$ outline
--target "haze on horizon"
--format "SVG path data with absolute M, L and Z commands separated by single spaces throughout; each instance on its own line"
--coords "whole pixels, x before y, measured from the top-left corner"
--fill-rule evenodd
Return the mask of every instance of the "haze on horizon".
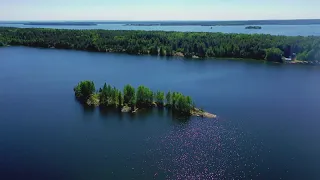
M 114 1 L 106 0 L 57 0 L 53 1 L 37 0 L 0 0 L 0 20 L 4 21 L 25 20 L 133 20 L 223 20 L 252 20 L 275 19 L 320 19 L 320 14 L 318 11 L 320 4 L 320 0 L 270 0 L 266 1 L 246 0 L 155 0 L 118 0 Z

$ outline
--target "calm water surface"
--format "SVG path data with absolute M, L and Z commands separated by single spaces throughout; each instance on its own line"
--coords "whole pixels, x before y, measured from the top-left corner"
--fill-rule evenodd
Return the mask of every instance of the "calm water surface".
M 94 29 L 117 30 L 137 30 L 160 31 L 168 31 L 191 32 L 214 32 L 231 33 L 260 34 L 282 35 L 291 36 L 308 36 L 312 35 L 316 36 L 320 36 L 320 25 L 261 25 L 262 29 L 258 30 L 252 29 L 245 29 L 246 26 L 212 26 L 212 28 L 209 26 L 126 26 L 123 24 L 99 24 L 96 26 L 61 26 L 35 25 L 11 24 L 0 24 L 0 27 L 8 27 L 31 28 L 46 28 L 69 29 Z
M 316 67 L 267 64 L 253 61 L 209 60 L 184 60 L 177 58 L 163 58 L 147 56 L 136 56 L 47 49 L 40 49 L 20 47 L 0 48 L 0 78 L 1 82 L 0 95 L 0 179 L 64 180 L 141 179 L 311 179 L 317 180 L 320 176 L 320 133 L 319 129 L 320 125 L 320 69 Z M 141 112 L 135 115 L 85 108 L 76 102 L 72 89 L 79 81 L 88 79 L 93 81 L 99 86 L 107 82 L 119 88 L 129 83 L 136 87 L 141 84 L 164 91 L 171 90 L 180 91 L 193 97 L 198 106 L 219 115 L 217 120 L 192 118 L 188 120 L 178 120 L 165 111 Z

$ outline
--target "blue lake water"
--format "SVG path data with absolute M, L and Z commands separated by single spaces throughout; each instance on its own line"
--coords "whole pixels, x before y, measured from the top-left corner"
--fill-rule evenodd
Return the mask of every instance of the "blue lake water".
M 252 61 L 224 60 L 211 59 L 203 60 L 184 60 L 180 58 L 167 58 L 118 54 L 93 53 L 87 52 L 19 47 L 0 48 L 0 78 L 1 82 L 0 95 L 0 179 L 64 180 L 141 179 L 276 179 L 300 180 L 304 179 L 317 180 L 320 176 L 320 133 L 319 129 L 320 125 L 320 68 L 311 66 L 267 64 L 262 62 Z M 216 120 L 195 118 L 180 120 L 173 117 L 169 112 L 155 110 L 132 115 L 96 109 L 86 109 L 74 99 L 73 88 L 80 80 L 92 80 L 99 86 L 106 82 L 120 88 L 129 83 L 136 87 L 141 84 L 148 86 L 154 90 L 175 90 L 191 96 L 198 106 L 219 116 Z
M 258 33 L 275 35 L 298 36 L 311 36 L 309 35 L 320 36 L 320 25 L 262 25 L 260 30 L 254 29 L 245 29 L 246 26 L 212 26 L 212 30 L 210 26 L 126 26 L 123 24 L 99 24 L 96 26 L 57 26 L 37 25 L 39 26 L 34 25 L 12 24 L 0 24 L 0 27 L 8 27 L 31 28 L 46 28 L 69 29 L 94 29 L 117 30 L 137 30 L 160 31 L 170 31 L 193 32 L 212 32 L 233 33 L 237 33 L 254 34 Z

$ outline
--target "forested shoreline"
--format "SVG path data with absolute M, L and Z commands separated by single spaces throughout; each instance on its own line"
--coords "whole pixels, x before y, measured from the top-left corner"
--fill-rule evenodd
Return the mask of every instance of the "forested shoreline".
M 283 57 L 289 57 L 296 53 L 298 60 L 309 61 L 320 61 L 320 37 L 316 36 L 303 37 L 301 36 L 275 36 L 263 34 L 229 34 L 217 33 L 195 32 L 175 32 L 153 31 L 134 31 L 112 30 L 77 30 L 55 29 L 21 28 L 16 28 L 0 27 L 0 46 L 24 46 L 50 48 L 83 50 L 88 51 L 125 53 L 132 54 L 147 54 L 161 56 L 176 56 L 204 58 L 206 57 L 227 58 L 238 58 L 264 60 L 278 62 L 282 62 Z
M 105 83 L 101 89 L 100 87 L 98 91 L 93 81 L 80 81 L 74 88 L 75 97 L 81 102 L 87 105 L 92 106 L 96 106 L 112 108 L 118 109 L 124 112 L 135 112 L 139 109 L 146 109 L 155 107 L 160 108 L 167 108 L 167 109 L 184 116 L 188 116 L 193 115 L 214 118 L 215 115 L 207 113 L 200 109 L 195 108 L 195 105 L 193 101 L 190 96 L 186 96 L 181 93 L 177 92 L 170 92 L 165 93 L 160 91 L 153 91 L 149 88 L 141 85 L 136 89 L 129 84 L 124 87 L 122 91 Z

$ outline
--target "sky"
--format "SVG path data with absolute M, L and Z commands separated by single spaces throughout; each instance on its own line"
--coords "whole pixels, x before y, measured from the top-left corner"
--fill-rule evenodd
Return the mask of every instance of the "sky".
M 0 20 L 6 20 L 10 21 L 15 20 L 251 20 L 274 19 L 320 19 L 320 0 L 229 0 L 111 0 L 21 0 L 0 0 Z

